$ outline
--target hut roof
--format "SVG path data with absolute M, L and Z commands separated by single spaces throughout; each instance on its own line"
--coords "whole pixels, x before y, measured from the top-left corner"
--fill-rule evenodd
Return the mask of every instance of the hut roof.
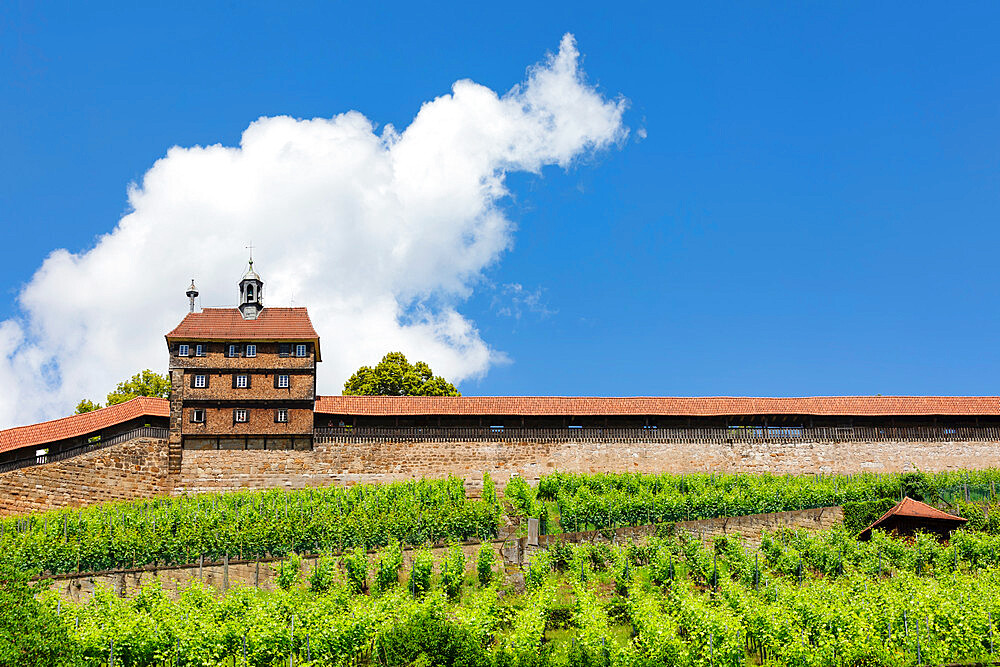
M 944 525 L 952 528 L 956 528 L 967 522 L 967 519 L 952 515 L 909 497 L 905 498 L 890 509 L 858 535 L 858 540 L 866 540 L 870 538 L 873 529 L 882 527 L 894 519 L 905 518 L 919 521 L 923 520 L 930 526 L 940 527 Z

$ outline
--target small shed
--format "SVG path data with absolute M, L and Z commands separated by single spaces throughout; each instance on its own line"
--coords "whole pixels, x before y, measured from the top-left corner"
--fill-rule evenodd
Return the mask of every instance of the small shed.
M 871 538 L 872 530 L 877 528 L 903 536 L 910 536 L 919 531 L 935 534 L 942 538 L 947 538 L 952 530 L 959 528 L 966 523 L 967 519 L 949 514 L 924 503 L 905 496 L 902 501 L 889 510 L 881 517 L 861 532 L 858 536 L 859 541 L 866 541 Z

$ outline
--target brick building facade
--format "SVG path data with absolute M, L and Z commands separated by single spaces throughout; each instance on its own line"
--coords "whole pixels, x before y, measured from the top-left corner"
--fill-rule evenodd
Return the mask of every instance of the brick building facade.
M 249 269 L 240 282 L 240 305 L 234 308 L 208 308 L 191 312 L 166 336 L 171 384 L 170 425 L 170 468 L 179 471 L 182 450 L 212 449 L 307 450 L 312 448 L 314 403 L 316 398 L 316 364 L 321 360 L 319 339 L 305 308 L 264 308 L 262 300 L 263 282 L 255 271 L 251 260 Z

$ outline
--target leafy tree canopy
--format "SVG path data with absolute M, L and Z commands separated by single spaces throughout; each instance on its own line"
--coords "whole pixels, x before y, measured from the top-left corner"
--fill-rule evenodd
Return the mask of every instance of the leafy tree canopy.
M 348 395 L 432 396 L 460 396 L 454 385 L 440 376 L 435 376 L 429 365 L 421 361 L 410 364 L 404 354 L 399 352 L 389 352 L 375 367 L 363 366 L 349 378 L 345 384 L 343 394 Z
M 82 399 L 78 404 L 76 408 L 76 414 L 81 414 L 90 412 L 102 408 L 101 404 L 92 401 L 88 399 Z
M 136 374 L 128 380 L 119 382 L 116 388 L 106 396 L 107 406 L 119 404 L 139 396 L 144 396 L 168 398 L 170 393 L 170 384 L 169 377 L 165 374 L 160 374 L 148 369 Z M 77 405 L 76 414 L 86 413 L 101 408 L 101 404 L 92 401 L 88 399 L 84 399 Z

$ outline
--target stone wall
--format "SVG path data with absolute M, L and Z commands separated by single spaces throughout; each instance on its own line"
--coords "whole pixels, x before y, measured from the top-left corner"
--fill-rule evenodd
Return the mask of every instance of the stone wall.
M 295 488 L 332 484 L 347 484 L 454 475 L 467 479 L 469 488 L 474 490 L 487 470 L 502 487 L 514 472 L 530 480 L 556 470 L 567 472 L 700 472 L 705 471 L 791 474 L 818 473 L 897 472 L 918 469 L 928 472 L 956 469 L 1000 467 L 1000 442 L 861 442 L 735 443 L 597 443 L 395 442 L 391 443 L 317 443 L 312 452 L 259 451 L 249 452 L 185 451 L 176 490 L 192 492 L 271 487 Z
M 673 524 L 675 534 L 686 532 L 708 541 L 719 535 L 727 535 L 739 538 L 746 544 L 757 547 L 760 543 L 763 530 L 773 531 L 780 528 L 819 530 L 827 529 L 843 522 L 843 507 L 833 506 L 771 513 L 686 521 Z M 656 533 L 658 527 L 654 525 L 619 527 L 612 532 L 598 530 L 558 535 L 539 535 L 539 547 L 544 548 L 560 540 L 575 542 L 605 542 L 640 541 Z M 523 547 L 528 547 L 526 538 L 520 538 Z
M 105 501 L 141 498 L 169 493 L 172 487 L 167 472 L 168 465 L 166 440 L 136 439 L 62 461 L 12 471 L 0 475 L 0 516 L 71 506 L 81 506 Z
M 130 597 L 144 586 L 156 581 L 173 597 L 196 581 L 200 581 L 221 591 L 238 586 L 255 586 L 265 590 L 275 590 L 279 563 L 272 559 L 256 561 L 231 561 L 227 563 L 208 563 L 166 568 L 147 567 L 134 569 L 58 576 L 50 586 L 66 598 L 85 603 L 99 586 L 125 597 Z M 750 546 L 759 546 L 762 530 L 774 530 L 781 527 L 816 529 L 825 529 L 843 521 L 842 507 L 826 507 L 794 511 L 682 522 L 675 524 L 675 532 L 686 531 L 707 541 L 720 534 L 737 536 Z M 539 546 L 527 545 L 528 538 L 495 541 L 490 544 L 497 555 L 497 572 L 501 562 L 508 573 L 519 578 L 517 567 L 523 565 L 534 551 L 562 540 L 573 543 L 623 542 L 632 541 L 643 542 L 656 532 L 657 526 L 620 527 L 610 534 L 606 531 L 588 531 L 558 535 L 539 536 Z M 461 545 L 465 555 L 467 575 L 474 574 L 480 543 L 472 541 Z M 303 557 L 302 574 L 306 578 L 315 566 L 316 557 Z M 413 550 L 405 549 L 403 571 L 404 575 L 411 569 Z M 444 558 L 444 547 L 430 549 L 437 564 Z M 375 552 L 371 552 L 368 559 L 372 565 L 375 560 Z
M 487 470 L 502 488 L 515 472 L 530 481 L 555 470 L 570 472 L 695 472 L 706 471 L 790 474 L 819 473 L 896 472 L 917 469 L 927 472 L 955 469 L 1000 467 L 1000 442 L 880 442 L 719 444 L 715 443 L 591 443 L 569 442 L 541 443 L 452 442 L 317 443 L 313 451 L 208 451 L 184 450 L 176 473 L 167 474 L 167 446 L 163 441 L 139 443 L 127 443 L 65 461 L 0 474 L 0 515 L 116 499 L 143 497 L 164 493 L 191 493 L 252 488 L 298 488 L 336 484 L 345 485 L 453 475 L 465 478 L 470 492 L 477 493 L 482 475 Z M 171 455 L 181 454 L 173 441 Z
M 133 569 L 59 576 L 54 578 L 50 588 L 59 592 L 66 598 L 78 602 L 86 602 L 98 588 L 102 587 L 123 597 L 131 597 L 144 586 L 157 581 L 170 596 L 174 597 L 194 583 L 199 581 L 220 591 L 239 586 L 275 590 L 280 564 L 275 558 L 256 561 L 242 561 L 232 560 L 227 563 L 207 563 L 165 568 L 148 567 Z M 473 577 L 476 570 L 476 559 L 481 545 L 478 541 L 461 544 L 466 561 L 466 574 Z M 495 574 L 501 572 L 503 540 L 490 543 L 496 554 Z M 315 566 L 317 557 L 307 556 L 302 559 L 302 575 L 306 580 Z M 405 548 L 403 566 L 401 572 L 404 579 L 411 568 L 414 550 Z M 444 547 L 431 549 L 437 572 L 444 557 Z M 376 551 L 368 554 L 370 567 L 374 565 Z

